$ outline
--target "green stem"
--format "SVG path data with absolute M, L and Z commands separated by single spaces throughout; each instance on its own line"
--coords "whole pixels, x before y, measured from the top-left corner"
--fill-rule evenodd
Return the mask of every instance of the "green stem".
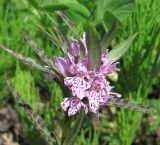
M 66 138 L 63 143 L 63 145 L 73 145 L 75 142 L 77 137 L 83 126 L 84 121 L 85 119 L 85 115 L 83 111 L 81 111 L 80 114 L 77 119 L 74 127 L 72 128 L 70 133 Z

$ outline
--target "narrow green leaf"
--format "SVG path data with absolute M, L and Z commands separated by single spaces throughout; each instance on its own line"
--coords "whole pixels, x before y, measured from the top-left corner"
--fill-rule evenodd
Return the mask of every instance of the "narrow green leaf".
M 55 30 L 58 36 L 60 41 L 61 41 L 62 47 L 61 48 L 64 53 L 68 58 L 71 64 L 72 63 L 74 62 L 72 60 L 71 57 L 70 53 L 71 54 L 70 52 L 72 50 L 70 48 L 70 44 L 67 38 L 64 34 L 62 30 L 58 27 L 54 27 Z
M 58 73 L 58 71 L 54 64 L 53 60 L 49 58 L 49 56 L 48 55 L 44 53 L 44 51 L 37 46 L 37 45 L 31 38 L 27 33 L 24 33 L 24 35 L 27 41 L 31 47 L 43 61 L 51 68 L 56 72 Z
M 78 14 L 86 19 L 90 16 L 90 13 L 88 9 L 83 5 L 77 2 L 69 1 L 71 2 L 64 1 L 62 2 L 57 2 L 50 4 L 43 5 L 40 7 L 47 11 L 51 11 L 52 12 L 56 10 L 61 10 L 59 9 L 64 10 L 70 10 Z
M 58 27 L 54 27 L 54 29 L 56 32 L 61 43 L 61 47 L 63 52 L 64 52 L 66 55 L 68 51 L 69 52 L 70 51 L 69 46 L 70 48 L 69 43 L 67 37 L 65 36 L 62 30 Z
M 118 24 L 117 20 L 115 23 L 114 21 L 114 23 L 109 31 L 105 34 L 100 43 L 101 49 L 101 51 L 103 51 L 107 49 L 111 43 L 114 38 L 115 38 L 117 30 Z
M 65 1 L 67 0 L 62 1 L 52 2 L 51 4 L 47 4 L 43 3 L 42 5 L 35 0 L 28 0 L 35 8 L 41 10 L 45 10 L 49 12 L 54 12 L 56 10 L 70 10 L 75 13 L 81 16 L 86 19 L 90 16 L 90 13 L 88 9 L 83 5 L 77 1 Z
M 152 110 L 148 107 L 143 104 L 136 102 L 124 99 L 118 98 L 114 98 L 110 100 L 106 103 L 106 105 L 111 106 L 119 107 L 124 108 L 130 110 L 132 110 L 144 113 L 151 113 Z
M 27 117 L 29 120 L 38 131 L 41 135 L 42 137 L 48 145 L 56 145 L 58 144 L 56 138 L 57 137 L 53 134 L 52 133 L 53 137 L 51 137 L 51 132 L 48 130 L 46 122 L 36 113 L 34 112 L 33 111 L 29 104 L 27 104 L 21 96 L 15 89 L 13 85 L 8 80 L 7 84 L 12 94 L 15 98 L 16 102 L 23 110 L 27 116 Z
M 41 8 L 49 12 L 54 12 L 55 10 L 59 10 L 59 9 L 63 10 L 67 10 L 68 8 L 68 6 L 64 4 L 59 4 L 55 3 L 57 4 L 52 4 L 42 5 Z
M 88 45 L 89 57 L 89 69 L 93 69 L 93 67 L 99 67 L 100 59 L 100 54 L 101 52 L 98 38 L 97 34 L 98 34 L 96 29 L 93 23 L 88 23 L 87 28 L 86 26 L 87 37 L 88 43 L 89 47 Z
M 126 40 L 125 40 L 121 43 L 119 44 L 109 52 L 108 57 L 109 60 L 116 59 L 114 58 L 118 59 L 125 53 L 132 44 L 136 37 L 138 33 L 135 34 L 131 36 Z
M 77 137 L 81 130 L 83 126 L 85 119 L 85 115 L 84 111 L 81 111 L 76 121 L 75 125 L 71 130 L 67 137 L 66 138 L 63 143 L 63 145 L 73 145 L 75 142 L 77 138 Z
M 77 33 L 76 29 L 73 24 L 69 19 L 68 17 L 64 15 L 61 11 L 56 11 L 56 14 L 58 14 L 66 24 L 77 38 L 79 38 L 78 31 Z
M 110 17 L 114 17 L 120 21 L 121 21 L 127 17 L 127 16 L 131 14 L 134 9 L 135 4 L 134 1 L 135 0 L 118 0 L 120 1 L 114 0 L 98 0 L 97 5 L 97 18 L 100 22 L 102 20 L 105 13 L 106 12 L 112 16 Z M 110 20 L 111 19 L 107 20 L 110 21 Z
M 48 13 L 44 10 L 44 11 L 46 15 L 52 23 L 53 25 L 53 27 L 59 39 L 60 43 L 60 47 L 62 50 L 64 54 L 68 55 L 69 50 L 70 51 L 69 47 L 70 47 L 68 40 L 66 36 L 59 26 L 57 24 Z
M 53 37 L 52 35 L 43 28 L 40 26 L 36 24 L 34 24 L 40 31 L 44 33 L 53 44 L 58 47 L 62 47 L 61 46 L 58 41 L 54 38 Z
M 45 72 L 50 73 L 54 75 L 55 73 L 54 72 L 50 70 L 48 66 L 43 66 L 32 59 L 28 57 L 26 57 L 11 50 L 3 46 L 0 46 L 1 49 L 2 47 L 2 49 L 10 54 L 15 57 L 22 62 L 27 65 L 31 67 L 35 67 L 36 69 L 41 70 Z
M 65 49 L 64 51 L 62 47 L 64 47 L 65 44 L 66 46 L 67 41 L 66 43 L 66 39 L 65 36 L 63 32 L 59 27 L 58 25 L 50 15 L 44 10 L 44 14 L 45 13 L 47 17 L 53 25 L 54 30 L 58 36 L 59 42 L 60 47 L 65 54 Z

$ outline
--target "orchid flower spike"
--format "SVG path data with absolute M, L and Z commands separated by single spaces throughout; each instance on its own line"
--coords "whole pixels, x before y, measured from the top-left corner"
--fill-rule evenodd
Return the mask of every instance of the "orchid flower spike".
M 57 55 L 54 59 L 55 61 L 55 65 L 63 76 L 64 76 L 64 83 L 72 93 L 72 94 L 73 95 L 68 98 L 64 98 L 63 103 L 62 101 L 61 106 L 64 111 L 68 111 L 68 115 L 70 116 L 74 115 L 78 112 L 79 112 L 82 107 L 87 114 L 89 110 L 90 111 L 96 113 L 99 111 L 100 106 L 104 104 L 110 99 L 114 97 L 121 97 L 121 95 L 117 93 L 115 93 L 111 91 L 113 87 L 111 87 L 109 82 L 106 78 L 106 76 L 118 70 L 117 67 L 118 62 L 117 59 L 111 60 L 107 59 L 108 54 L 108 50 L 101 52 L 100 62 L 99 63 L 100 65 L 98 70 L 94 69 L 96 68 L 89 69 L 88 64 L 89 66 L 89 52 L 87 46 L 86 37 L 86 33 L 84 33 L 81 42 L 73 38 L 69 38 L 70 45 L 70 49 L 64 57 L 57 57 Z M 84 51 L 82 56 L 80 56 L 80 51 Z M 81 47 L 80 43 L 82 44 L 84 49 L 79 48 Z

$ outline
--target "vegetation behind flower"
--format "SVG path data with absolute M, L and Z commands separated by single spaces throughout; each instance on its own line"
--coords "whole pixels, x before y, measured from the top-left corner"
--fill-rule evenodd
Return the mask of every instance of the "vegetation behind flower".
M 90 44 L 90 45 L 94 46 L 90 48 L 94 48 L 95 45 L 97 47 L 95 47 L 96 49 L 99 44 L 103 44 L 102 42 L 106 42 L 104 41 L 103 41 L 100 43 L 99 42 L 95 44 L 96 40 L 97 41 L 95 38 L 100 36 L 97 36 L 97 35 L 93 37 L 93 35 L 97 34 L 97 30 L 95 29 L 95 25 L 91 23 L 87 25 L 90 25 L 87 28 L 87 30 L 89 30 L 87 33 L 89 37 L 87 38 L 93 38 L 89 40 Z M 38 67 L 38 69 L 40 69 L 48 73 L 49 73 L 49 77 L 51 76 L 53 78 L 55 77 L 51 75 L 54 75 L 52 74 L 53 72 L 54 71 L 50 71 L 50 67 L 41 67 L 41 64 L 36 65 L 38 64 L 36 63 L 31 63 L 34 62 L 30 59 L 29 58 L 29 63 L 27 64 L 34 64 L 32 65 Z M 62 36 L 61 34 L 63 34 L 59 31 L 58 27 L 55 33 L 57 36 L 57 32 L 59 36 L 58 40 L 60 38 L 62 43 L 64 44 L 67 44 L 63 42 L 65 42 L 65 38 L 64 40 Z M 51 38 L 53 37 L 49 37 L 48 33 L 45 33 L 47 32 L 43 30 L 45 29 L 41 29 L 43 28 L 39 26 L 37 27 L 39 28 L 46 34 L 47 34 L 47 35 L 50 39 L 51 41 L 52 39 L 52 42 L 58 42 L 54 40 Z M 95 49 L 94 51 L 90 51 L 93 53 L 93 56 L 97 56 L 94 54 L 97 54 L 98 51 L 100 51 Z M 115 29 L 112 29 L 110 30 L 111 34 L 115 34 L 113 33 Z M 97 63 L 98 58 L 96 57 L 95 58 L 95 63 Z M 49 64 L 50 66 L 50 59 L 48 62 L 48 59 L 45 63 L 47 62 L 48 63 L 47 65 Z M 39 55 L 43 56 L 43 60 L 45 58 L 44 56 L 46 55 L 40 55 L 44 53 L 42 53 Z M 112 104 L 113 102 L 116 103 L 120 102 L 119 101 L 118 99 L 118 102 L 115 101 L 115 102 L 113 100 Z M 106 46 L 109 45 L 110 47 L 110 44 L 105 44 Z M 74 33 L 75 30 L 76 29 L 72 29 Z M 78 36 L 76 34 L 72 34 L 72 35 L 76 36 L 74 35 Z M 19 58 L 23 58 L 20 56 L 19 54 Z M 112 38 L 111 36 L 110 39 L 113 39 L 114 37 Z M 122 105 L 122 104 L 119 103 L 118 105 Z M 114 26 L 114 24 L 112 28 L 116 27 Z M 132 34 L 136 32 L 135 30 Z M 116 53 L 119 54 L 121 55 L 121 53 Z M 25 103 L 20 103 L 23 104 L 27 104 Z M 67 92 L 69 91 L 63 90 Z M 52 118 L 51 116 L 51 118 L 49 117 L 51 120 Z M 122 51 L 117 51 L 119 52 L 123 51 L 121 50 Z M 70 118 L 68 121 L 69 123 Z M 66 47 L 68 45 L 64 46 Z M 114 54 L 113 51 L 112 54 Z M 133 106 L 133 105 L 134 104 L 130 105 Z M 24 105 L 23 105 L 21 106 L 26 106 Z M 63 134 L 64 136 L 66 135 L 64 134 Z M 26 62 L 25 59 L 24 61 Z M 121 80 L 120 78 L 119 81 Z M 133 38 L 132 36 L 131 38 Z M 57 79 L 56 81 L 58 81 Z M 59 94 L 58 96 L 60 96 Z M 113 45 L 114 47 L 114 44 Z M 52 59 L 51 60 L 52 62 Z M 123 105 L 124 106 L 124 103 Z M 54 112 L 53 113 L 54 115 Z M 73 134 L 72 135 L 73 137 Z

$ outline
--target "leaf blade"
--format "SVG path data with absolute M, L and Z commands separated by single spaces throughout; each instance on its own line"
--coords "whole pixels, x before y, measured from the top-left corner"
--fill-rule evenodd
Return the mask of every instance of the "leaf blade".
M 83 5 L 78 2 L 71 2 L 73 1 L 69 2 L 63 1 L 64 2 L 59 2 L 50 4 L 42 5 L 41 8 L 47 11 L 52 11 L 52 12 L 56 10 L 61 10 L 59 9 L 64 10 L 69 10 L 73 11 L 73 12 L 78 14 L 86 19 L 90 16 L 90 13 L 88 9 Z
M 71 21 L 70 21 L 68 17 L 64 15 L 61 11 L 56 11 L 56 14 L 60 16 L 62 20 L 63 20 L 73 33 L 76 37 L 80 39 L 77 31 L 76 30 L 76 29 Z
M 43 66 L 32 59 L 28 57 L 26 57 L 9 49 L 5 47 L 0 45 L 0 49 L 1 47 L 2 49 L 10 54 L 15 57 L 22 62 L 29 66 L 37 68 L 37 69 L 45 72 L 50 73 L 54 75 L 55 73 L 54 72 L 50 70 L 48 66 Z
M 58 73 L 58 71 L 55 66 L 53 62 L 54 61 L 50 59 L 48 55 L 44 53 L 44 51 L 37 46 L 37 45 L 31 38 L 27 33 L 24 33 L 24 36 L 27 41 L 31 47 L 43 61 L 51 68 L 56 72 Z
M 114 98 L 110 100 L 104 105 L 119 107 L 126 109 L 135 111 L 145 113 L 150 113 L 152 110 L 148 107 L 143 104 L 136 102 L 124 99 L 118 98 Z
M 118 22 L 116 22 L 118 21 L 114 22 L 111 28 L 108 32 L 107 34 L 106 32 L 100 43 L 101 49 L 103 51 L 108 48 L 111 43 L 111 42 L 115 37 L 117 30 Z
M 96 29 L 93 23 L 88 23 L 86 28 L 87 30 L 86 29 L 88 36 L 87 34 L 88 46 L 89 44 L 88 48 L 89 62 L 89 66 L 88 66 L 90 70 L 94 68 L 95 66 L 96 68 L 99 67 L 100 59 L 100 54 L 101 52 L 98 38 Z
M 57 142 L 56 136 L 53 134 L 55 136 L 51 137 L 51 134 L 47 127 L 47 124 L 46 123 L 37 113 L 33 112 L 33 111 L 30 105 L 26 103 L 24 99 L 21 96 L 15 89 L 12 83 L 8 81 L 7 84 L 10 91 L 15 98 L 18 103 L 16 104 L 19 106 L 23 109 L 24 113 L 26 114 L 28 119 L 30 120 L 33 125 L 39 132 L 47 144 L 51 145 L 55 145 L 59 144 Z
M 109 52 L 108 57 L 109 60 L 116 59 L 114 58 L 118 59 L 125 53 L 132 44 L 138 34 L 137 32 L 136 34 L 135 34 L 131 36 L 130 37 L 119 44 Z

